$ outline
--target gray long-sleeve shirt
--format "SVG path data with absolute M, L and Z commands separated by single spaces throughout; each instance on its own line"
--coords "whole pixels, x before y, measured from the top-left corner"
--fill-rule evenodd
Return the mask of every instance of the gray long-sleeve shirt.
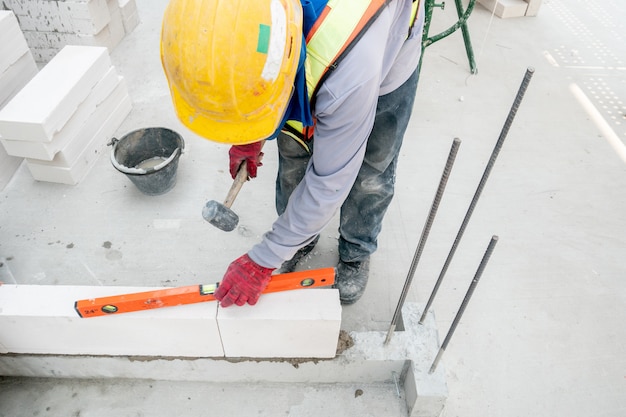
M 356 178 L 363 161 L 368 137 L 373 125 L 379 96 L 392 92 L 406 81 L 418 65 L 421 52 L 421 42 L 424 13 L 422 0 L 418 17 L 411 34 L 407 37 L 411 14 L 412 0 L 392 0 L 389 4 L 319 89 L 315 109 L 316 124 L 314 133 L 315 148 L 304 178 L 293 192 L 285 212 L 273 223 L 272 230 L 264 234 L 262 242 L 254 246 L 248 254 L 251 259 L 262 266 L 276 268 L 294 255 L 297 250 L 308 243 L 324 229 L 344 202 Z

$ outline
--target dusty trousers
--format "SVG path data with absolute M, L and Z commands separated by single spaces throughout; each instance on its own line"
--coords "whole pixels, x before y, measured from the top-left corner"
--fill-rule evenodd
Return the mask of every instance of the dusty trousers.
M 349 194 L 341 207 L 339 231 L 340 235 L 338 248 L 340 259 L 345 262 L 363 261 L 377 249 L 377 238 L 382 228 L 383 219 L 394 194 L 396 167 L 403 139 L 412 112 L 419 76 L 417 69 L 405 83 L 391 93 L 379 97 L 373 129 L 368 138 L 364 160 Z M 280 133 L 277 139 L 279 155 L 279 164 L 276 185 L 276 210 L 279 215 L 285 211 L 290 195 L 304 176 L 314 147 L 315 137 L 307 142 L 308 150 L 290 136 Z

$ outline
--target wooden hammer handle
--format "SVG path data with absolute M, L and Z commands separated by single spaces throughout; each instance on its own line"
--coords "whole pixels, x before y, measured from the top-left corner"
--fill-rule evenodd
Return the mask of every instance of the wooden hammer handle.
M 226 208 L 230 208 L 234 202 L 235 198 L 236 198 L 243 185 L 248 179 L 247 162 L 244 160 L 239 169 L 232 185 L 225 199 L 223 204 Z M 262 150 L 266 141 L 264 139 L 261 145 Z
M 248 163 L 245 161 L 243 161 L 235 178 L 232 185 L 231 185 L 225 200 L 224 201 L 224 206 L 229 209 L 233 204 L 237 195 L 241 189 L 248 179 Z M 264 140 L 261 144 L 261 149 L 258 151 L 261 152 L 266 141 Z
M 247 163 L 245 160 L 241 165 L 234 180 L 228 193 L 223 203 L 226 208 L 230 208 L 234 202 L 234 201 L 237 196 L 243 185 L 247 180 L 248 175 L 247 168 Z

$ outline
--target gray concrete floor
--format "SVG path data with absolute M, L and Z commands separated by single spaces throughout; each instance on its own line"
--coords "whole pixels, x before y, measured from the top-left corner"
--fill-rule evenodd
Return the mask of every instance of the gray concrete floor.
M 113 383 L 108 380 L 56 380 L 19 378 L 8 380 L 6 384 L 0 381 L 0 401 L 0 417 L 35 416 L 107 417 L 112 415 L 125 417 L 172 416 L 247 416 L 270 417 L 358 416 L 369 417 L 406 415 L 404 400 L 399 400 L 395 386 L 388 384 L 294 384 L 287 390 L 284 384 L 226 384 L 184 381 L 117 380 Z
M 527 67 L 535 68 L 535 74 L 433 306 L 442 339 L 452 322 L 492 235 L 499 235 L 499 242 L 443 359 L 450 391 L 443 417 L 586 416 L 620 417 L 626 415 L 626 261 L 626 144 L 626 7 L 621 0 L 545 0 L 537 17 L 499 19 L 478 4 L 469 22 L 479 73 L 470 74 L 460 32 L 427 48 L 413 119 L 402 151 L 395 198 L 386 218 L 367 291 L 361 302 L 344 309 L 342 327 L 348 330 L 387 330 L 424 225 L 453 137 L 463 140 L 427 244 L 416 272 L 408 300 L 425 302 L 439 274 L 495 144 Z M 179 163 L 177 188 L 158 198 L 143 195 L 102 156 L 85 180 L 75 187 L 33 181 L 24 165 L 0 195 L 0 257 L 4 258 L 3 281 L 25 284 L 176 286 L 219 280 L 229 262 L 257 242 L 273 221 L 273 181 L 277 165 L 274 144 L 268 144 L 260 177 L 245 185 L 233 207 L 240 217 L 240 227 L 230 234 L 217 230 L 201 219 L 201 208 L 208 199 L 223 200 L 231 183 L 227 171 L 227 148 L 201 139 L 185 130 L 175 118 L 160 65 L 158 39 L 164 0 L 136 0 L 142 22 L 112 53 L 113 62 L 128 83 L 135 108 L 118 131 L 119 136 L 139 128 L 161 126 L 172 128 L 185 136 L 186 150 Z M 47 384 L 0 385 L 1 390 L 30 404 L 35 395 L 58 400 L 60 380 Z M 333 266 L 336 260 L 336 224 L 331 224 L 305 268 Z M 456 16 L 451 3 L 444 12 L 436 9 L 431 34 L 449 25 Z M 0 415 L 33 415 L 40 410 L 10 407 L 0 392 Z M 93 388 L 82 396 L 85 406 L 103 391 Z M 153 408 L 144 415 L 171 415 L 171 409 Z M 121 406 L 116 415 L 138 415 Z M 69 406 L 54 415 L 71 415 Z M 354 408 L 343 415 L 364 415 Z

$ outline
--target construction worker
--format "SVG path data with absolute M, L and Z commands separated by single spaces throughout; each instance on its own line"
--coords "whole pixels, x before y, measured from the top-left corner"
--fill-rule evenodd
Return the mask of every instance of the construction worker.
M 183 124 L 202 137 L 230 145 L 230 172 L 233 179 L 244 162 L 250 179 L 255 177 L 263 154 L 261 149 L 265 140 L 277 139 L 279 163 L 276 185 L 276 208 L 279 216 L 260 242 L 230 264 L 215 294 L 222 306 L 255 304 L 277 267 L 288 273 L 313 249 L 322 231 L 340 210 L 339 240 L 335 284 L 343 304 L 352 304 L 362 296 L 368 280 L 370 255 L 375 252 L 383 218 L 394 193 L 395 172 L 399 152 L 412 109 L 417 85 L 424 11 L 419 1 L 403 0 L 171 0 L 164 15 L 161 43 L 162 61 L 177 114 Z

